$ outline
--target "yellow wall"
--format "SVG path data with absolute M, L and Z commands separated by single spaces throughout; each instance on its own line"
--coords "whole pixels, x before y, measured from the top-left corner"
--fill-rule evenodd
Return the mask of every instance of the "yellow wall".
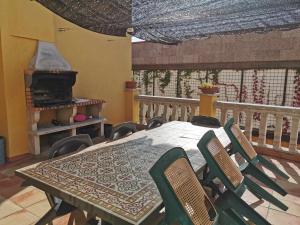
M 4 77 L 2 59 L 2 46 L 1 29 L 0 32 L 0 135 L 7 137 L 8 133 L 7 123 L 6 103 L 6 99 L 4 98 L 5 94 Z
M 4 107 L 5 115 L 1 115 L 1 135 L 5 136 L 7 143 L 7 155 L 9 158 L 24 154 L 29 152 L 28 145 L 27 120 L 25 98 L 24 73 L 35 51 L 37 40 L 54 41 L 54 31 L 53 14 L 44 9 L 36 3 L 32 1 L 21 0 L 1 0 L 0 10 L 1 42 L 2 65 L 1 69 L 3 73 L 3 84 L 4 88 L 1 94 L 4 100 Z
M 0 135 L 6 136 L 7 144 L 7 155 L 9 158 L 28 153 L 27 124 L 25 98 L 24 70 L 26 70 L 30 61 L 34 54 L 38 40 L 55 42 L 62 54 L 79 73 L 77 82 L 74 93 L 85 97 L 106 99 L 108 103 L 105 113 L 109 120 L 113 123 L 123 121 L 125 116 L 122 110 L 124 106 L 124 81 L 130 78 L 131 59 L 130 38 L 116 38 L 98 34 L 84 30 L 57 17 L 34 1 L 22 0 L 0 0 L 0 99 L 0 112 Z M 57 32 L 57 28 L 62 26 L 74 27 L 74 30 L 63 32 Z
M 124 97 L 125 99 L 124 91 L 125 81 L 130 79 L 131 65 L 131 42 L 130 38 L 116 37 L 102 35 L 83 29 L 60 18 L 56 17 L 55 20 L 56 28 L 56 44 L 63 55 L 71 65 L 73 70 L 78 71 L 77 80 L 74 89 L 74 95 L 77 96 L 92 98 L 101 98 L 107 101 L 107 104 L 104 110 L 104 115 L 110 123 L 116 123 L 123 122 L 125 119 L 124 109 L 125 105 Z M 59 32 L 57 28 L 66 28 L 65 32 Z

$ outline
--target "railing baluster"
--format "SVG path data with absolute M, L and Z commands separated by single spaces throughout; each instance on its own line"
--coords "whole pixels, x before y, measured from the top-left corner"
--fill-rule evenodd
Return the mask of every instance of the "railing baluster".
M 290 136 L 289 149 L 289 151 L 294 152 L 297 150 L 297 144 L 299 128 L 299 122 L 300 118 L 298 117 L 293 117 L 292 120 L 292 124 Z
M 168 108 L 169 104 L 164 104 L 163 112 L 162 116 L 167 122 L 168 120 L 167 116 L 168 112 Z
M 195 116 L 196 111 L 196 107 L 192 105 L 191 108 L 191 117 Z
M 159 116 L 159 114 L 160 104 L 158 103 L 154 105 L 154 110 L 155 108 L 154 112 L 154 116 Z
M 186 121 L 186 105 L 185 104 L 181 104 L 181 121 Z
M 224 126 L 226 122 L 227 118 L 227 108 L 221 108 L 221 125 Z
M 171 119 L 172 121 L 176 119 L 175 118 L 177 113 L 177 105 L 176 104 L 172 104 L 172 110 Z
M 147 111 L 148 118 L 146 118 L 146 121 L 152 118 L 152 102 L 150 102 L 146 105 L 148 106 Z
M 191 109 L 188 119 L 189 123 L 193 117 L 194 115 L 195 117 L 196 110 L 196 106 L 192 105 L 190 105 L 190 111 Z
M 275 123 L 276 121 L 274 135 L 273 145 L 276 150 L 280 150 L 281 148 L 281 143 L 282 131 L 283 119 L 283 115 L 281 114 L 276 114 L 275 117 Z
M 267 123 L 267 119 L 268 113 L 266 112 L 262 112 L 260 115 L 260 122 L 259 131 L 258 146 L 263 146 L 261 147 L 265 146 L 266 142 Z
M 237 107 L 233 109 L 233 117 L 236 124 L 239 124 L 239 115 L 240 113 L 238 108 Z
M 139 104 L 139 122 L 140 124 L 144 124 L 144 117 L 145 119 L 144 110 L 144 103 L 140 101 Z
M 253 120 L 253 112 L 249 110 L 246 110 L 245 112 L 246 116 L 245 127 L 245 135 L 249 141 L 252 141 L 252 136 L 253 122 L 252 124 Z

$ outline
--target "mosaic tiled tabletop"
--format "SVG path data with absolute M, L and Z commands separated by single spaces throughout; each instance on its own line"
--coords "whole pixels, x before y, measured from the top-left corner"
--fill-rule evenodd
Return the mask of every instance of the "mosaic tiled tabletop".
M 148 171 L 160 156 L 168 150 L 174 147 L 179 146 L 185 149 L 190 159 L 195 171 L 199 171 L 205 166 L 205 161 L 197 147 L 197 143 L 209 128 L 194 126 L 191 123 L 174 121 L 167 123 L 160 127 L 148 131 L 144 130 L 117 141 L 95 145 L 75 154 L 61 158 L 47 161 L 17 170 L 17 174 L 25 178 L 35 186 L 63 199 L 72 204 L 86 210 L 90 209 L 94 213 L 100 216 L 109 215 L 129 224 L 139 224 L 150 214 L 161 205 L 162 201 L 154 183 Z M 230 142 L 224 130 L 221 128 L 217 129 L 213 129 L 224 146 L 227 146 Z

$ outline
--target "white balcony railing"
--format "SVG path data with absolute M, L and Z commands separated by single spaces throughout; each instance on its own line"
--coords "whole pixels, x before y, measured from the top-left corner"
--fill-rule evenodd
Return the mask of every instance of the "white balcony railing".
M 298 134 L 299 134 L 300 108 L 281 106 L 277 106 L 245 103 L 229 102 L 217 101 L 215 106 L 217 109 L 217 116 L 220 120 L 223 126 L 230 117 L 234 117 L 237 122 L 244 128 L 247 138 L 259 147 L 269 148 L 281 151 L 287 151 L 291 153 L 300 153 L 297 148 Z M 166 121 L 178 120 L 183 121 L 189 121 L 195 115 L 199 115 L 199 99 L 192 99 L 168 97 L 154 96 L 140 95 L 135 98 L 139 101 L 140 110 L 139 115 L 139 120 L 141 124 L 145 124 L 149 118 L 156 116 L 163 116 Z M 287 133 L 287 145 L 282 146 L 283 124 L 288 119 L 289 123 L 289 129 L 284 131 Z M 258 132 L 258 138 L 252 137 L 252 132 L 255 128 Z M 267 139 L 267 131 L 273 133 L 272 137 Z M 260 119 L 252 119 L 257 117 Z
M 145 124 L 149 118 L 156 116 L 163 116 L 166 121 L 180 120 L 181 121 L 190 121 L 191 117 L 199 112 L 199 100 L 197 99 L 178 98 L 172 97 L 150 96 L 144 95 L 140 95 L 136 98 L 139 102 L 139 121 L 141 124 Z
M 257 144 L 260 147 L 267 147 L 267 124 L 269 117 L 273 117 L 274 122 L 273 137 L 272 144 L 272 148 L 279 150 L 283 150 L 281 143 L 284 119 L 289 119 L 289 142 L 288 146 L 289 152 L 297 152 L 297 143 L 299 130 L 300 112 L 300 108 L 291 107 L 283 106 L 279 106 L 256 104 L 244 103 L 228 102 L 218 101 L 215 106 L 220 109 L 221 113 L 221 124 L 225 124 L 227 119 L 228 111 L 232 111 L 232 115 L 239 124 L 240 120 L 241 122 L 240 117 L 243 112 L 245 119 L 244 125 L 245 129 L 245 134 L 248 139 L 252 141 L 252 133 L 254 121 L 253 120 L 253 115 L 258 114 L 260 118 L 258 128 L 259 134 Z

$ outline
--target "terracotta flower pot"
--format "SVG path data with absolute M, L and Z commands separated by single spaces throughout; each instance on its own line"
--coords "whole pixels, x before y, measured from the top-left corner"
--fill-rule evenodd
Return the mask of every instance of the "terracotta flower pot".
M 135 89 L 137 86 L 137 82 L 135 81 L 126 81 L 125 83 L 125 87 L 129 89 Z
M 217 87 L 213 87 L 211 88 L 199 88 L 203 94 L 215 94 L 219 92 L 219 88 Z

